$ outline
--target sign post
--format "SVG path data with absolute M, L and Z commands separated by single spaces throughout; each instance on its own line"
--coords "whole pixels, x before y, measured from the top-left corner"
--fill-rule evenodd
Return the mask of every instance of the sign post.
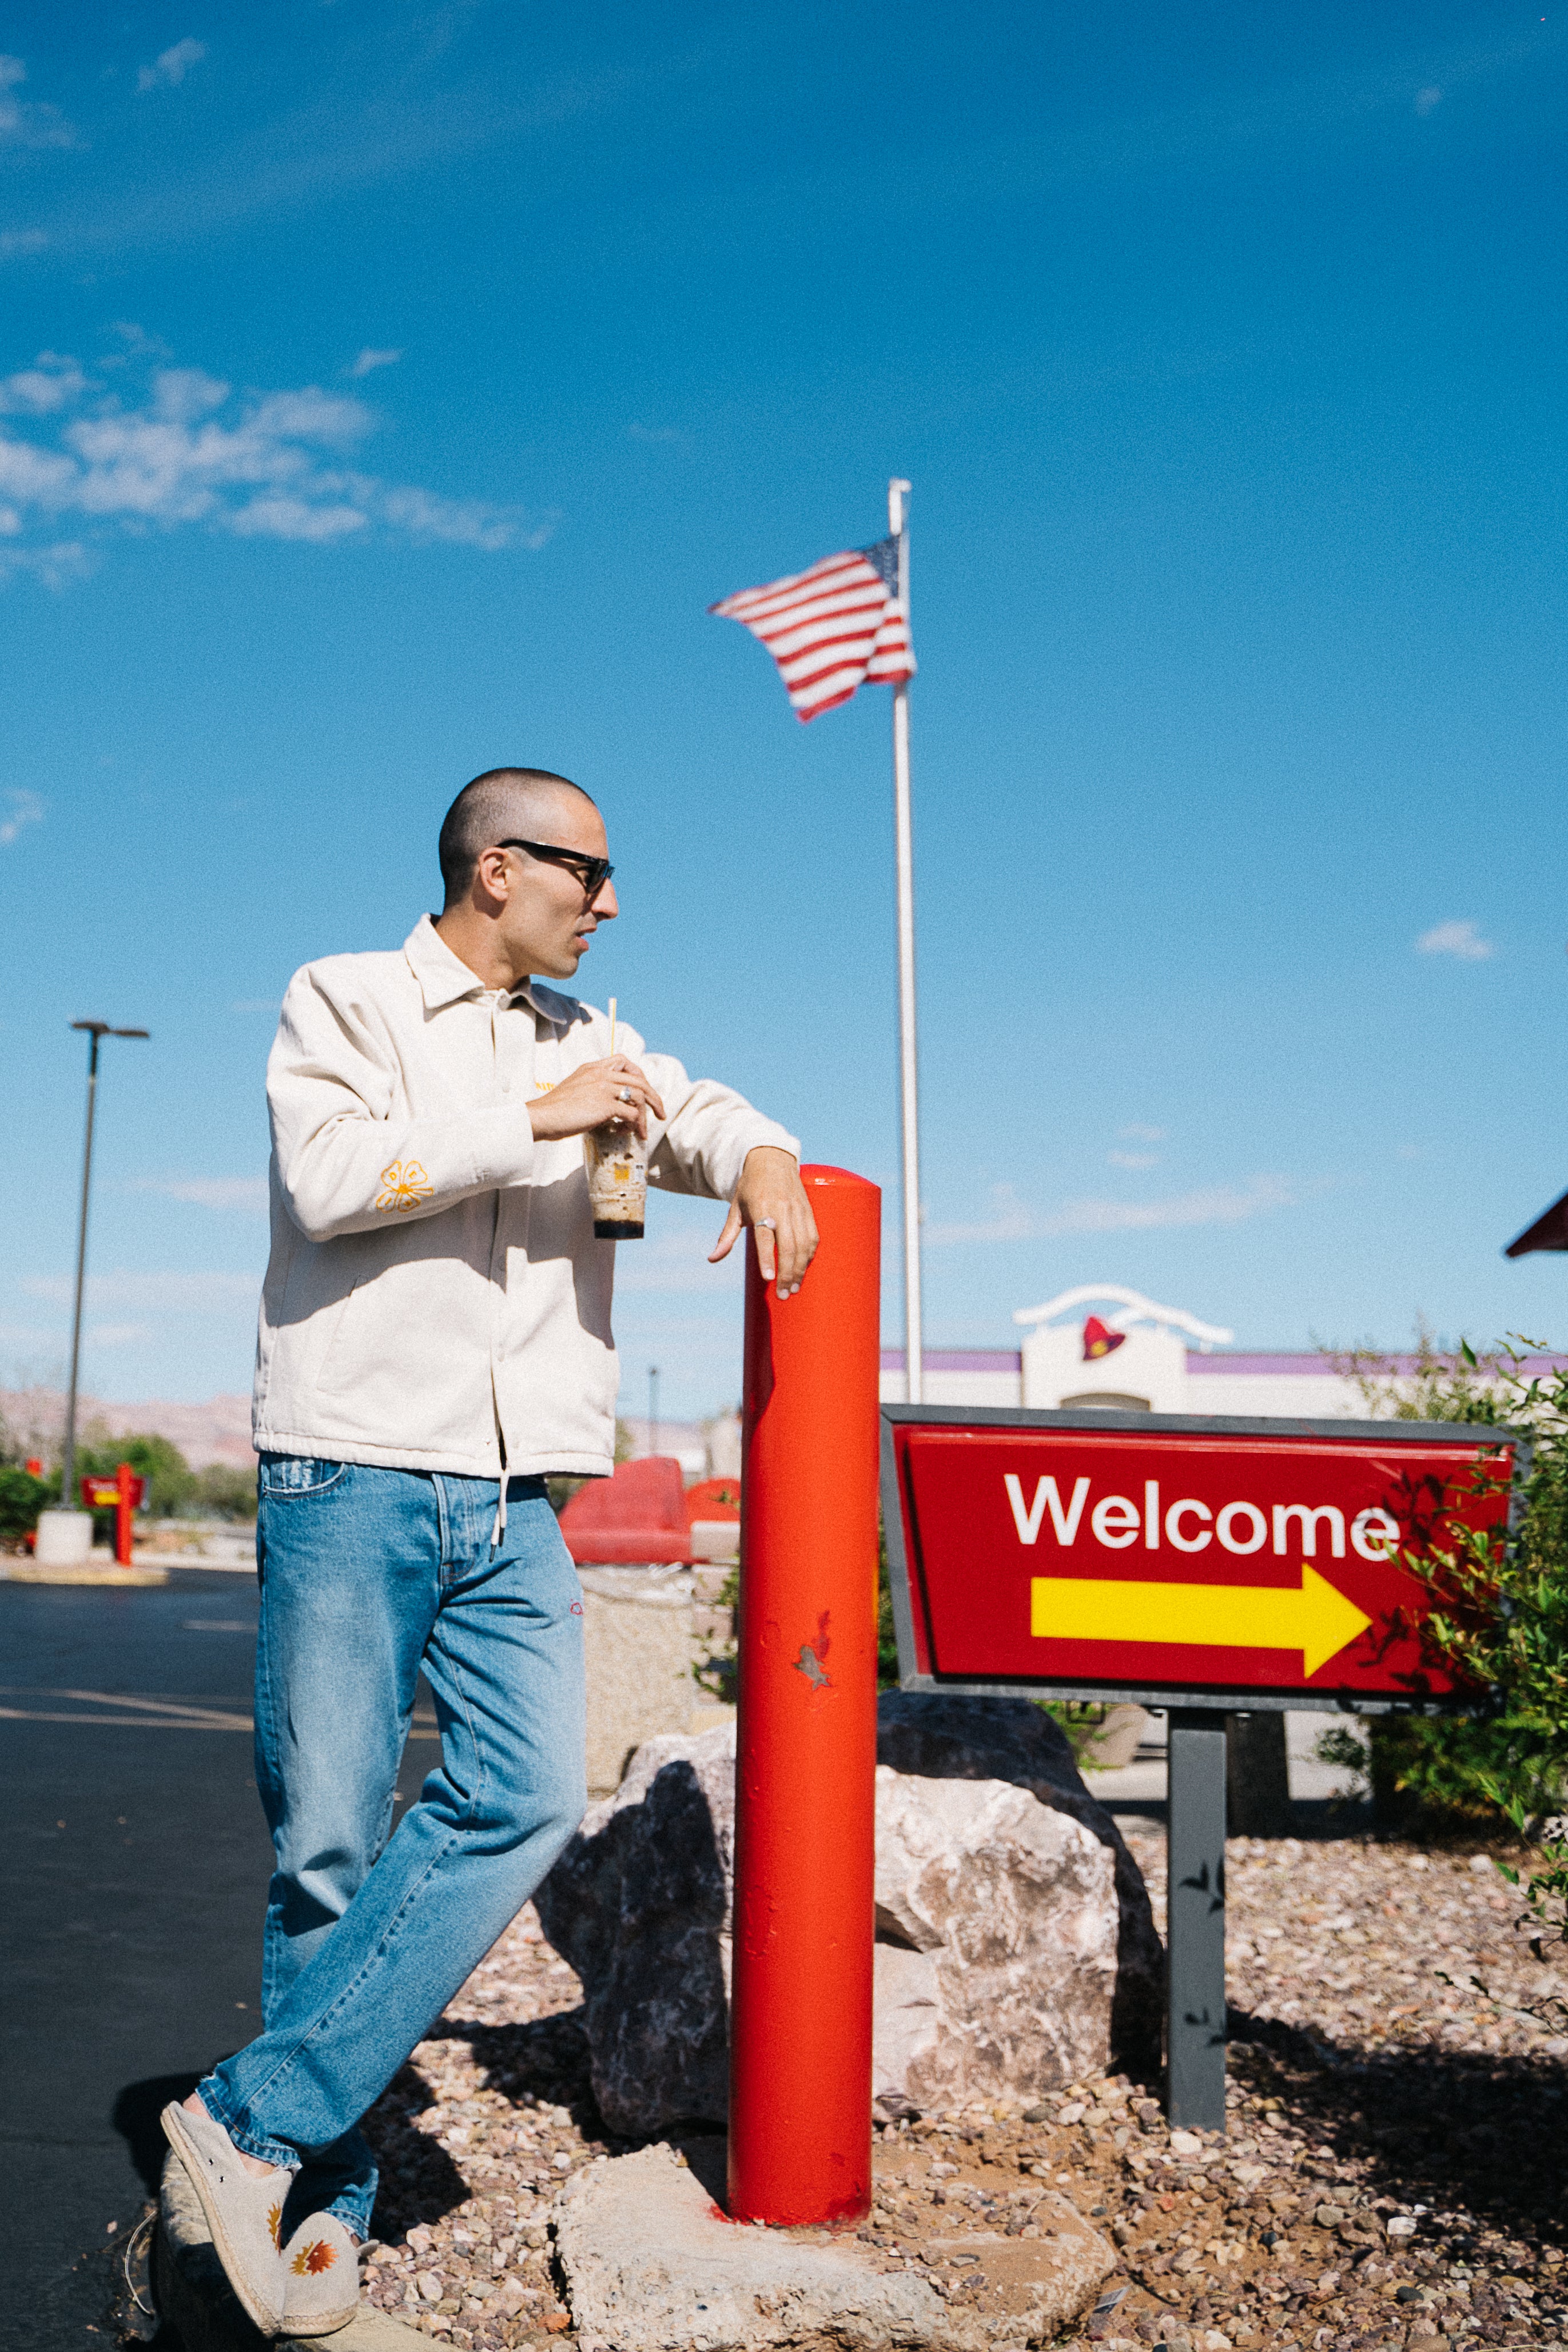
M 112 1508 L 116 1515 L 115 1556 L 117 1564 L 125 1568 L 132 1564 L 132 1516 L 143 1498 L 145 1480 L 134 1474 L 130 1464 L 121 1463 L 113 1480 L 89 1475 L 80 1478 L 81 1505 L 88 1512 Z
M 1426 1635 L 1434 1593 L 1416 1568 L 1440 1566 L 1458 1538 L 1493 1536 L 1508 1525 L 1519 1436 L 1496 1424 L 1246 1420 L 1113 1412 L 1018 1412 L 883 1406 L 882 1494 L 902 1686 L 906 1689 L 1142 1704 L 1168 1711 L 1168 2112 L 1173 2124 L 1224 2129 L 1226 2023 L 1224 1969 L 1226 1713 L 1292 1708 L 1362 1713 L 1463 1708 L 1475 1701 Z
M 1226 2043 L 1225 1940 L 1226 1736 L 1224 1716 L 1199 1709 L 1173 1709 L 1168 1718 L 1167 1825 L 1167 2108 L 1172 2125 L 1223 2131 L 1225 2125 Z

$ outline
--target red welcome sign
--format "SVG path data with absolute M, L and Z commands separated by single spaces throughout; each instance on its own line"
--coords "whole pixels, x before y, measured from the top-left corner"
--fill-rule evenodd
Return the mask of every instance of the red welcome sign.
M 1456 1527 L 1495 1530 L 1507 1523 L 1518 1439 L 1504 1428 L 1408 1423 L 1276 1423 L 1121 1413 L 1016 1413 L 884 1407 L 884 1502 L 903 1683 L 916 1688 L 1044 1687 L 1061 1695 L 1286 1698 L 1297 1705 L 1427 1703 L 1466 1696 L 1423 1635 L 1433 1595 L 1409 1564 L 1451 1549 Z

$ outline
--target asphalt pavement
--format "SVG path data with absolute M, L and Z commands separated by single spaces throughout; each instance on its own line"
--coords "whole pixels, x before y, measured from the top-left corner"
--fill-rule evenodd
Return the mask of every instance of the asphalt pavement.
M 125 1591 L 0 1584 L 0 1967 L 4 1967 L 0 2139 L 5 2160 L 6 2278 L 0 2304 L 0 2341 L 40 2352 L 110 2346 L 116 2250 L 155 2193 L 164 2149 L 157 2116 L 216 2062 L 258 2032 L 259 1937 L 270 1856 L 252 1769 L 250 1686 L 258 1598 L 247 1575 L 178 1570 L 168 1587 Z M 399 1786 L 405 1802 L 415 1793 L 433 1750 L 411 1742 Z

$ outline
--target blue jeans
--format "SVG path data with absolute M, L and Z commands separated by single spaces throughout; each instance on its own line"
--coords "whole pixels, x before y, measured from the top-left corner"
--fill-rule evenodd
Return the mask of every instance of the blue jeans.
M 201 2084 L 202 2100 L 244 2153 L 304 2169 L 289 2196 L 286 2228 L 312 2210 L 335 2210 L 356 2235 L 368 2238 L 377 2169 L 356 2125 L 548 1871 L 578 1823 L 585 1804 L 581 1591 L 541 1478 L 510 1480 L 505 1536 L 492 1548 L 497 1482 L 267 1454 L 261 1460 L 258 1547 L 261 1597 L 256 1673 L 256 1773 L 277 1856 L 265 1924 L 262 2033 Z M 442 1757 L 394 1831 L 394 1790 L 422 1664 L 435 1697 Z

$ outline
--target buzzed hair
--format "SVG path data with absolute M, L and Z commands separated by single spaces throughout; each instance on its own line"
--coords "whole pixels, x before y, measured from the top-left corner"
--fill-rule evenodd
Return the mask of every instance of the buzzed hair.
M 456 904 L 468 889 L 480 854 L 510 833 L 524 832 L 542 821 L 547 803 L 563 791 L 574 793 L 596 806 L 581 786 L 555 772 L 532 768 L 503 767 L 484 772 L 466 784 L 447 811 L 440 829 L 437 850 L 447 908 Z

